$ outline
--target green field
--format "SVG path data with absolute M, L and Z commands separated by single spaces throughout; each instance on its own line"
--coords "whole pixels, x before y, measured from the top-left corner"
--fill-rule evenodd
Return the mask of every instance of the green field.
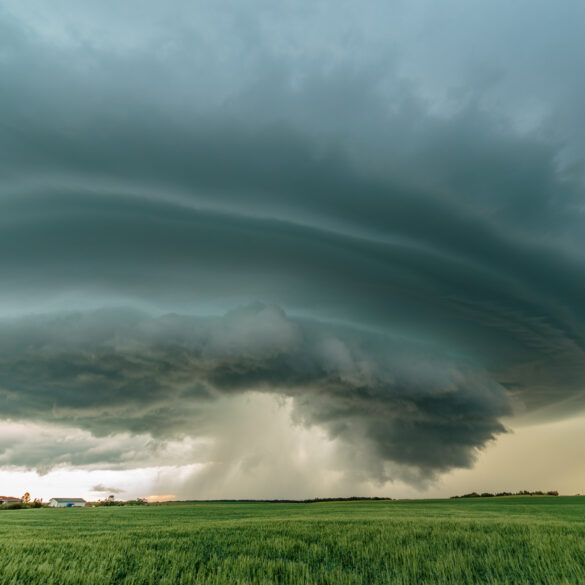
M 239 584 L 243 583 L 330 584 L 473 584 L 585 584 L 585 497 L 526 497 L 435 501 L 385 502 L 343 502 L 300 504 L 228 503 L 73 509 L 39 509 L 0 511 L 0 585 L 101 584 Z

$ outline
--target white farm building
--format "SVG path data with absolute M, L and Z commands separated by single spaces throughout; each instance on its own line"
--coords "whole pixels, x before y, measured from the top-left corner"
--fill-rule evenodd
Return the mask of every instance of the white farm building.
M 86 503 L 85 499 L 79 498 L 52 498 L 49 503 L 49 507 L 85 507 Z

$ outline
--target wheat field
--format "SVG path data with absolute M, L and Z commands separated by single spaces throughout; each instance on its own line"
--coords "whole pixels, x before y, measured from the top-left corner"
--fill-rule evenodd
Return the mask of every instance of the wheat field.
M 489 584 L 556 585 L 585 583 L 585 497 L 517 497 L 464 500 L 335 502 L 300 504 L 244 503 L 198 503 L 134 507 L 8 510 L 0 512 L 0 585 L 123 584 L 127 585 L 234 584 L 329 584 L 333 585 L 376 584 Z

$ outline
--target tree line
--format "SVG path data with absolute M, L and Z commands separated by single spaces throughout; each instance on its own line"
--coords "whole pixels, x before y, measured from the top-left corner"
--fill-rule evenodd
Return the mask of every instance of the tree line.
M 452 496 L 451 499 L 470 498 L 500 497 L 507 496 L 558 496 L 559 492 L 555 490 L 545 491 L 547 492 L 539 491 L 535 491 L 522 490 L 515 492 L 505 492 L 491 493 L 487 492 L 481 493 L 473 492 L 459 496 L 460 495 Z

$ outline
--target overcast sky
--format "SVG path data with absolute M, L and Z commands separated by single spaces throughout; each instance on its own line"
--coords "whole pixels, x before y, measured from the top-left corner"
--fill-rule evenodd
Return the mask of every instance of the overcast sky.
M 114 492 L 126 497 L 153 495 L 186 498 L 254 497 L 265 498 L 347 495 L 434 496 L 475 490 L 556 489 L 569 493 L 585 491 L 580 438 L 585 430 L 585 109 L 585 53 L 582 49 L 583 2 L 431 0 L 347 2 L 124 1 L 4 0 L 0 14 L 0 492 L 97 497 Z

